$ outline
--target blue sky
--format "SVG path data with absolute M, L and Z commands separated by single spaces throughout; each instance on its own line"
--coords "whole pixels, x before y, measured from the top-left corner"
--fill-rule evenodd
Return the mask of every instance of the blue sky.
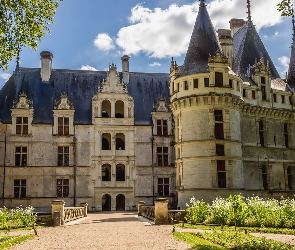
M 40 43 L 37 51 L 24 47 L 20 55 L 21 67 L 40 67 L 40 52 L 44 50 L 53 52 L 53 68 L 66 69 L 83 69 L 104 70 L 108 68 L 109 63 L 116 63 L 121 71 L 121 56 L 127 53 L 130 57 L 130 72 L 168 72 L 172 55 L 180 66 L 183 62 L 198 9 L 199 1 L 177 0 L 150 0 L 143 2 L 136 0 L 114 0 L 110 1 L 88 0 L 64 0 L 60 5 L 55 16 L 56 23 L 50 26 L 51 34 L 46 36 Z M 251 7 L 252 19 L 258 30 L 261 38 L 280 74 L 284 76 L 287 69 L 292 39 L 292 27 L 291 18 L 282 18 L 275 8 L 279 0 L 251 0 Z M 247 5 L 245 0 L 206 0 L 207 7 L 215 29 L 222 28 L 229 28 L 229 19 L 234 18 L 246 18 Z M 0 87 L 2 87 L 6 80 L 12 73 L 15 67 L 15 59 L 10 63 L 9 71 L 0 71 Z

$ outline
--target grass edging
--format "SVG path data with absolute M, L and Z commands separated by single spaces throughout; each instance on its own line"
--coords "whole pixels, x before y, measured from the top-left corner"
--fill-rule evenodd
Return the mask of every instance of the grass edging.
M 0 236 L 0 249 L 4 249 L 9 248 L 15 245 L 27 240 L 35 238 L 33 234 L 27 234 L 29 235 L 13 236 Z
M 227 248 L 220 246 L 204 239 L 196 236 L 190 233 L 184 232 L 174 232 L 173 235 L 176 239 L 187 242 L 192 248 L 200 250 L 227 250 Z

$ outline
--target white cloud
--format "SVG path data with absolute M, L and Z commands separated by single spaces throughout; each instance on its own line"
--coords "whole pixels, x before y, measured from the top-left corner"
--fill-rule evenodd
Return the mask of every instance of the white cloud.
M 130 25 L 119 30 L 116 41 L 117 45 L 123 50 L 125 54 L 137 54 L 142 52 L 151 57 L 161 58 L 175 56 L 179 56 L 185 53 L 187 49 L 193 27 L 199 7 L 199 0 L 194 3 L 180 6 L 173 4 L 166 9 L 157 8 L 150 9 L 141 5 L 137 5 L 131 9 L 131 14 L 129 18 Z M 206 5 L 215 29 L 222 28 L 229 28 L 229 20 L 232 18 L 238 18 L 247 19 L 247 6 L 245 0 L 214 0 Z M 277 0 L 257 0 L 251 4 L 251 14 L 253 22 L 258 30 L 264 27 L 272 26 L 282 21 L 280 14 L 276 8 Z
M 100 33 L 102 34 L 98 34 L 94 41 L 94 45 L 99 49 L 101 50 L 108 51 L 114 49 L 114 46 L 112 38 L 107 34 L 105 33 Z
M 82 65 L 80 69 L 80 70 L 84 70 L 97 71 L 97 69 L 89 65 Z
M 287 71 L 288 73 L 289 64 L 290 60 L 289 57 L 285 56 L 280 57 L 278 58 L 280 62 L 283 67 L 283 71 L 281 73 L 282 76 L 284 77 L 286 73 Z
M 279 32 L 277 30 L 274 35 L 276 37 L 280 36 Z
M 11 74 L 9 73 L 2 73 L 0 74 L 0 78 L 1 78 L 5 81 L 7 81 L 11 76 Z
M 157 62 L 154 62 L 151 64 L 148 65 L 152 67 L 155 66 L 161 66 L 161 64 Z

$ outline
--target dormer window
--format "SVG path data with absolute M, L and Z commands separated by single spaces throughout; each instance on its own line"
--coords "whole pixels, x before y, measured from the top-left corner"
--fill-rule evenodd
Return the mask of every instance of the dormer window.
M 157 120 L 157 135 L 160 136 L 167 136 L 168 134 L 168 121 L 166 120 Z
M 223 74 L 220 72 L 215 72 L 215 86 L 218 87 L 223 87 Z
M 16 117 L 16 134 L 21 135 L 27 135 L 28 133 L 28 117 Z
M 69 135 L 69 118 L 67 117 L 58 117 L 58 135 Z

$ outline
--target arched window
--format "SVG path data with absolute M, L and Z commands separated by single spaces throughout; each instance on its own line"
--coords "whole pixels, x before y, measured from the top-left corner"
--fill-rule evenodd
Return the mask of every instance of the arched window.
M 111 116 L 111 104 L 109 100 L 104 100 L 102 103 L 102 112 L 101 116 L 104 118 L 112 117 Z
M 118 100 L 115 104 L 115 117 L 118 118 L 124 118 L 124 102 L 120 100 Z
M 111 181 L 111 166 L 108 164 L 103 164 L 102 167 L 102 174 L 101 172 L 102 177 L 102 181 Z
M 102 135 L 102 150 L 111 150 L 111 134 L 107 133 L 103 134 Z
M 116 167 L 116 181 L 125 181 L 125 166 L 122 164 L 118 164 Z
M 116 136 L 116 150 L 125 150 L 125 135 L 122 133 L 117 133 Z

